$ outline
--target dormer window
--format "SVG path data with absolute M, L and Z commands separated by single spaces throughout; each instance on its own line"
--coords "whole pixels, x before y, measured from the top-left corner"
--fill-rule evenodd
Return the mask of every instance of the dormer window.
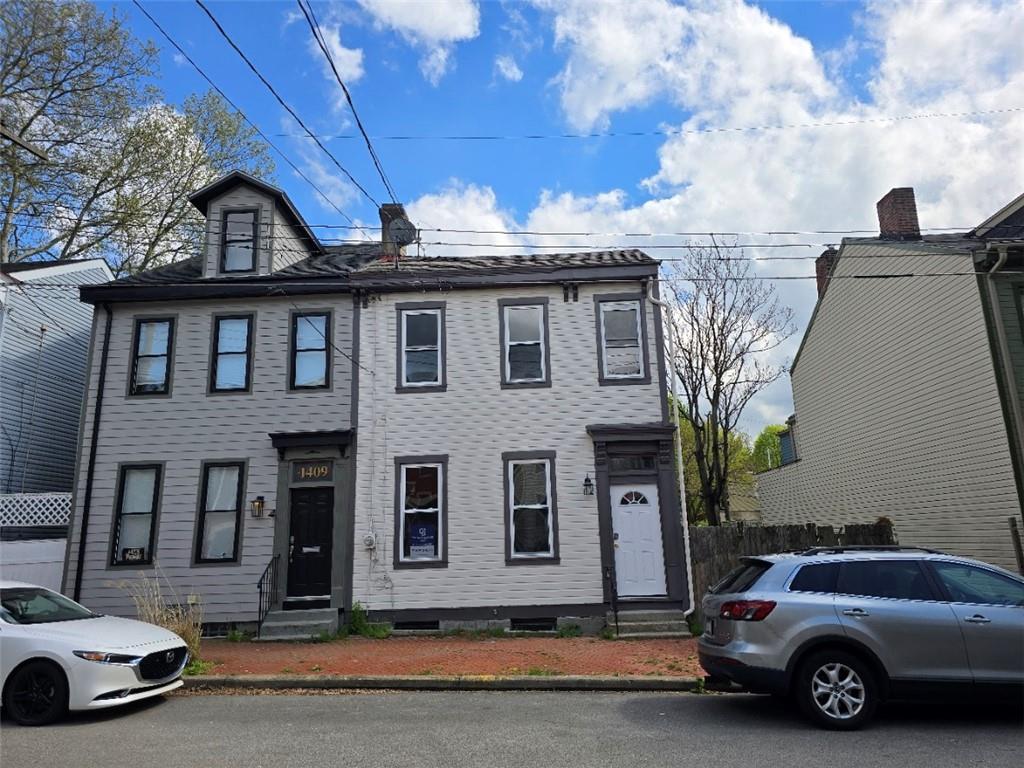
M 253 209 L 225 211 L 222 218 L 222 229 L 220 271 L 224 273 L 243 273 L 254 272 L 256 267 L 257 235 L 257 210 Z

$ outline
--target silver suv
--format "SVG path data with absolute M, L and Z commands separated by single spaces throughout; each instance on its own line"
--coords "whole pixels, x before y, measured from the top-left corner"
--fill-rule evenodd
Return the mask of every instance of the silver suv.
M 742 558 L 740 566 L 709 590 L 703 601 L 704 631 L 698 642 L 700 663 L 712 681 L 724 679 L 752 691 L 794 696 L 805 714 L 822 727 L 854 730 L 869 720 L 880 700 L 932 693 L 950 687 L 968 691 L 1019 692 L 1024 686 L 1024 578 L 985 563 L 921 549 L 893 547 L 815 548 L 801 552 Z

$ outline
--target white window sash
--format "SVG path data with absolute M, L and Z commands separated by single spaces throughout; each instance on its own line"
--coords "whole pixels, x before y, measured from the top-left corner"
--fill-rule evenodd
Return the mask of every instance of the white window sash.
M 518 305 L 504 307 L 504 359 L 506 382 L 511 383 L 524 383 L 543 382 L 547 380 L 545 337 L 544 329 L 545 319 L 542 305 Z M 512 346 L 534 346 L 538 346 L 540 350 L 540 365 L 541 375 L 536 378 L 512 378 L 510 352 Z M 510 337 L 511 333 L 511 324 L 510 315 L 512 311 L 525 308 L 538 309 L 538 322 L 537 327 L 538 339 L 529 341 L 512 341 Z
M 553 516 L 551 504 L 551 463 L 549 459 L 530 460 L 532 459 L 509 461 L 508 466 L 509 498 L 509 534 L 510 558 L 515 559 L 550 558 L 554 556 L 554 533 Z M 515 548 L 515 517 L 514 512 L 519 509 L 543 509 L 547 511 L 548 536 L 548 548 L 546 552 L 530 553 L 516 553 Z M 543 464 L 545 468 L 545 494 L 546 504 L 515 504 L 515 478 L 514 468 L 519 465 L 532 465 Z
M 604 378 L 613 379 L 620 379 L 643 378 L 645 359 L 643 345 L 641 303 L 637 301 L 627 301 L 625 302 L 606 302 L 600 304 L 601 316 L 602 365 Z M 638 351 L 638 373 L 632 374 L 617 374 L 609 373 L 608 366 L 608 351 L 605 319 L 608 311 L 620 310 L 631 309 L 635 310 L 636 322 L 636 347 Z
M 429 309 L 427 310 L 403 310 L 401 326 L 402 356 L 401 364 L 402 368 L 402 387 L 438 386 L 442 379 L 441 332 L 441 311 L 437 309 Z M 414 315 L 433 315 L 436 319 L 437 337 L 438 343 L 434 345 L 409 346 L 406 341 L 407 337 L 407 328 L 408 318 Z M 437 363 L 435 379 L 431 381 L 415 382 L 408 381 L 407 374 L 407 359 L 408 353 L 417 351 L 435 351 Z
M 444 488 L 443 465 L 434 463 L 428 464 L 401 464 L 401 470 L 399 488 L 400 495 L 399 502 L 400 517 L 399 522 L 399 562 L 407 563 L 437 562 L 442 560 L 444 551 L 443 544 L 445 532 L 443 528 L 443 521 L 441 512 L 444 502 L 443 496 Z M 405 556 L 405 521 L 408 514 L 437 514 L 437 555 L 431 558 L 414 558 Z M 406 508 L 406 470 L 418 468 L 435 468 L 437 472 L 437 483 L 438 495 L 436 508 Z

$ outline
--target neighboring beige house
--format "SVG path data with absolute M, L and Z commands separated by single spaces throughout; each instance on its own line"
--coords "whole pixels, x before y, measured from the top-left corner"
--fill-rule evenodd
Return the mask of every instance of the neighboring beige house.
M 1021 403 L 1024 398 L 1024 339 L 1021 310 L 1024 297 L 1024 194 L 970 232 L 921 236 L 913 189 L 900 187 L 889 192 L 877 205 L 881 236 L 845 239 L 838 251 L 826 251 L 818 260 L 818 301 L 791 371 L 795 413 L 783 438 L 784 465 L 757 476 L 764 523 L 814 523 L 839 525 L 891 518 L 901 544 L 930 547 L 974 557 L 1014 570 L 1022 568 L 1011 528 L 1022 528 L 1022 436 Z

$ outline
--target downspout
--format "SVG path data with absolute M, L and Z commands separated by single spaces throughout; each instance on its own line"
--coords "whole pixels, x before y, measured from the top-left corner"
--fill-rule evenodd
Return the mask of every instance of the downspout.
M 112 322 L 112 312 L 108 303 L 102 303 L 102 307 L 106 315 L 104 337 L 97 386 L 86 478 L 86 483 L 78 545 L 77 563 L 73 595 L 74 601 L 79 601 L 81 590 L 89 519 L 91 508 L 93 486 L 105 382 Z
M 654 280 L 648 282 L 647 297 L 650 302 L 660 308 L 665 313 L 668 339 L 668 350 L 669 362 L 667 370 L 671 380 L 672 399 L 670 421 L 675 425 L 674 440 L 677 457 L 677 470 L 678 490 L 682 513 L 682 520 L 688 591 L 688 607 L 684 612 L 684 618 L 689 617 L 696 610 L 693 580 L 693 570 L 685 490 L 683 449 L 679 421 L 677 386 L 678 379 L 674 371 L 674 356 L 675 352 L 673 326 L 669 314 L 669 305 L 653 295 Z

